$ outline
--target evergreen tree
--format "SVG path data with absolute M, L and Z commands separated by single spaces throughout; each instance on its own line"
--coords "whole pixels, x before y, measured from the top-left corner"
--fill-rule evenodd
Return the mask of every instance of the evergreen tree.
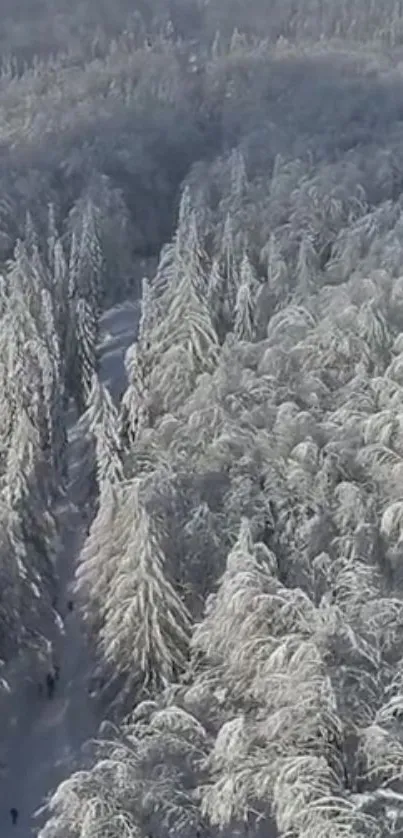
M 76 346 L 75 373 L 73 385 L 76 390 L 72 390 L 77 394 L 77 405 L 80 413 L 89 399 L 94 373 L 96 369 L 97 355 L 96 348 L 98 327 L 96 317 L 90 303 L 86 301 L 82 296 L 77 301 L 75 311 L 76 333 Z
M 183 603 L 164 574 L 164 556 L 159 545 L 151 520 L 140 499 L 138 486 L 135 482 L 127 492 L 123 513 L 129 524 L 127 541 L 118 562 L 106 597 L 104 626 L 100 634 L 100 648 L 107 664 L 124 679 L 124 693 L 134 696 L 134 689 L 142 684 L 153 690 L 175 679 L 185 667 L 190 625 L 190 618 Z
M 254 278 L 253 271 L 248 258 L 244 253 L 240 271 L 240 284 L 238 289 L 235 307 L 234 326 L 234 332 L 238 340 L 244 340 L 251 342 L 254 336 L 254 286 L 256 282 Z
M 93 374 L 91 388 L 88 398 L 88 407 L 83 419 L 89 430 L 95 436 L 95 445 L 96 467 L 98 484 L 100 491 L 105 483 L 116 483 L 121 481 L 123 477 L 123 471 L 120 456 L 120 442 L 118 430 L 118 414 L 107 389 L 99 380 L 96 374 Z

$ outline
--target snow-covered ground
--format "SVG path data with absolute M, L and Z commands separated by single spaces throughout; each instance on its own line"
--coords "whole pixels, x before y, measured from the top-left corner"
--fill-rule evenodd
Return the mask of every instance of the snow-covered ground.
M 115 398 L 120 395 L 126 384 L 126 380 L 124 368 L 124 354 L 129 345 L 132 344 L 137 334 L 137 327 L 140 315 L 140 307 L 138 303 L 127 302 L 123 305 L 114 308 L 105 313 L 102 319 L 102 328 L 100 348 L 101 355 L 100 370 L 100 377 Z
M 91 662 L 78 612 L 68 612 L 69 586 L 73 579 L 76 560 L 85 536 L 85 525 L 71 488 L 77 483 L 82 445 L 78 428 L 73 423 L 69 435 L 70 487 L 68 498 L 60 510 L 60 516 L 63 546 L 58 560 L 59 587 L 58 606 L 62 619 L 59 626 L 55 625 L 53 640 L 56 658 L 60 665 L 60 677 L 53 699 L 49 700 L 45 694 L 40 695 L 37 682 L 27 686 L 23 672 L 18 675 L 18 686 L 10 698 L 2 723 L 1 739 L 5 742 L 5 749 L 1 755 L 0 776 L 0 838 L 27 838 L 37 833 L 41 825 L 41 817 L 33 818 L 35 812 L 40 809 L 46 797 L 69 773 L 84 743 L 96 733 L 98 721 L 94 706 L 88 690 L 88 674 L 91 668 Z M 125 350 L 135 339 L 138 320 L 138 307 L 129 302 L 107 312 L 102 319 L 100 376 L 116 397 L 125 386 L 123 359 Z M 16 826 L 11 824 L 10 807 L 19 809 L 19 818 Z

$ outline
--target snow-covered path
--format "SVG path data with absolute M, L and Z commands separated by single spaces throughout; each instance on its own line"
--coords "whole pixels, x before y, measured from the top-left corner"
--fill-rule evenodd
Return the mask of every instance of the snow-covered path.
M 6 718 L 2 718 L 2 729 L 0 737 L 6 744 L 0 769 L 0 838 L 28 838 L 37 832 L 41 825 L 41 817 L 33 819 L 33 815 L 41 806 L 45 798 L 70 772 L 73 762 L 79 755 L 81 747 L 97 730 L 98 720 L 88 689 L 87 677 L 91 663 L 79 616 L 75 611 L 68 612 L 69 586 L 73 579 L 76 560 L 85 536 L 85 526 L 74 491 L 80 471 L 80 453 L 82 442 L 78 428 L 73 424 L 69 436 L 70 489 L 65 504 L 60 510 L 61 529 L 63 546 L 58 561 L 59 587 L 58 606 L 64 625 L 55 628 L 54 641 L 55 656 L 60 664 L 60 677 L 53 699 L 39 695 L 38 684 L 24 684 L 24 673 L 20 673 L 17 689 L 10 700 Z M 106 312 L 102 319 L 100 376 L 115 396 L 120 393 L 125 383 L 123 360 L 125 350 L 135 338 L 138 319 L 137 307 L 129 303 Z M 16 825 L 11 824 L 10 807 L 19 809 L 19 818 Z

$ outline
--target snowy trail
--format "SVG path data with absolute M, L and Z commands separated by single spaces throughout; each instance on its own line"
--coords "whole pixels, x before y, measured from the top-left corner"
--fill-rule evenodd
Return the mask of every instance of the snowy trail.
M 7 742 L 1 757 L 0 774 L 0 838 L 27 838 L 38 833 L 42 818 L 33 819 L 33 815 L 42 805 L 46 797 L 70 772 L 83 744 L 96 733 L 99 722 L 88 689 L 87 676 L 90 670 L 91 662 L 79 616 L 76 612 L 69 612 L 66 607 L 69 596 L 69 586 L 74 577 L 76 560 L 85 537 L 85 524 L 78 508 L 73 493 L 80 470 L 80 453 L 82 442 L 77 426 L 73 425 L 69 434 L 69 492 L 64 508 L 60 508 L 60 516 L 63 546 L 58 561 L 59 586 L 58 605 L 64 623 L 63 628 L 55 629 L 54 646 L 61 670 L 54 697 L 49 701 L 45 695 L 39 695 L 37 684 L 24 684 L 24 673 L 20 674 L 17 689 L 10 698 L 8 711 L 3 719 L 0 737 Z M 125 349 L 135 340 L 138 317 L 137 307 L 129 303 L 106 312 L 101 323 L 101 353 L 100 376 L 115 397 L 121 392 L 125 383 L 123 360 Z M 19 809 L 19 818 L 16 825 L 11 824 L 10 807 Z

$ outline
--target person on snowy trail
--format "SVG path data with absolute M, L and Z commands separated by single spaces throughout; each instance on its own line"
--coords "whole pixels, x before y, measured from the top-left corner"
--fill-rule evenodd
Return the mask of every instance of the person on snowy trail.
M 55 680 L 54 676 L 50 673 L 48 673 L 46 677 L 46 683 L 47 693 L 48 699 L 49 699 L 53 698 L 55 687 Z

